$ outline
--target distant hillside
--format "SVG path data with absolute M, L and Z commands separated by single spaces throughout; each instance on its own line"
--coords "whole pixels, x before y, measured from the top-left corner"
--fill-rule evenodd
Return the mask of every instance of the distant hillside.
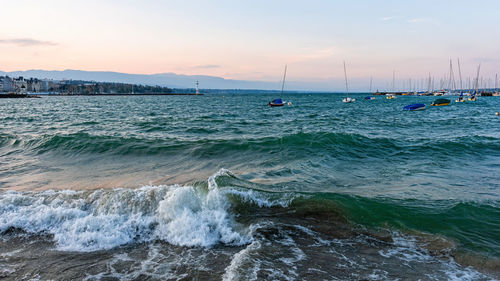
M 50 79 L 59 80 L 67 79 L 106 82 L 111 82 L 165 86 L 171 88 L 194 88 L 195 83 L 198 79 L 201 88 L 210 89 L 258 89 L 277 90 L 281 88 L 281 81 L 272 82 L 224 79 L 220 77 L 200 75 L 183 75 L 172 73 L 150 74 L 152 75 L 138 74 L 130 74 L 117 72 L 97 71 L 66 70 L 60 71 L 36 70 L 28 70 L 26 71 L 0 72 L 0 75 L 8 75 L 14 77 L 22 76 L 28 78 Z M 333 85 L 339 83 L 327 82 L 307 82 L 287 81 L 285 89 L 290 90 L 332 91 Z
M 25 71 L 0 72 L 0 75 L 19 76 L 43 79 L 52 79 L 57 80 L 68 79 L 92 81 L 107 82 L 129 83 L 136 84 L 152 85 L 167 86 L 171 88 L 194 88 L 196 80 L 198 80 L 201 88 L 228 89 L 271 89 L 279 87 L 279 83 L 252 81 L 234 80 L 211 76 L 195 75 L 191 76 L 187 75 L 180 75 L 172 73 L 167 73 L 147 75 L 141 74 L 131 74 L 116 72 L 92 71 L 70 70 L 58 71 L 36 70 L 29 70 Z

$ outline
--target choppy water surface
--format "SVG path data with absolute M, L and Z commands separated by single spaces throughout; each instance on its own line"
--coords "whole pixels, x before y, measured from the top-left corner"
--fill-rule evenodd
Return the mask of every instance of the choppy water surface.
M 133 97 L 46 97 L 39 99 L 0 100 L 0 277 L 8 280 L 51 279 L 122 280 L 209 279 L 240 280 L 332 280 L 492 280 L 500 277 L 500 118 L 494 115 L 500 108 L 500 98 L 484 97 L 476 102 L 453 104 L 447 107 L 429 107 L 423 112 L 402 112 L 402 106 L 416 102 L 432 103 L 433 97 L 400 97 L 395 100 L 378 99 L 343 104 L 339 95 L 303 93 L 283 96 L 294 104 L 280 109 L 265 106 L 272 96 L 249 94 L 228 95 Z

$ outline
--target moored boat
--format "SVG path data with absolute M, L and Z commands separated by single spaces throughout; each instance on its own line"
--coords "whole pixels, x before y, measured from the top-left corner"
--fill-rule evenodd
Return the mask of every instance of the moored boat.
M 285 104 L 281 98 L 280 99 L 276 99 L 268 103 L 269 106 L 273 107 L 284 106 Z
M 403 106 L 403 110 L 408 111 L 424 110 L 426 108 L 425 104 L 419 103 L 415 103 L 417 104 L 411 104 L 404 107 Z
M 343 64 L 344 68 L 345 79 L 346 89 L 346 97 L 342 99 L 342 102 L 346 103 L 350 103 L 355 102 L 355 99 L 350 97 L 349 96 L 349 92 L 347 76 L 345 60 Z
M 448 99 L 436 99 L 432 104 L 431 102 L 431 106 L 445 106 L 449 105 L 451 101 Z
M 285 106 L 285 102 L 283 102 L 282 98 L 278 98 L 280 99 L 275 99 L 267 104 L 270 106 L 273 107 Z M 281 92 L 281 96 L 283 96 L 283 92 L 286 78 L 287 66 L 288 65 L 285 65 L 284 74 L 282 84 Z M 291 102 L 288 102 L 288 105 L 291 105 Z
M 476 79 L 475 84 L 475 89 L 474 91 L 468 99 L 468 101 L 477 101 L 477 97 L 479 90 L 479 76 L 481 64 L 479 64 L 478 67 Z

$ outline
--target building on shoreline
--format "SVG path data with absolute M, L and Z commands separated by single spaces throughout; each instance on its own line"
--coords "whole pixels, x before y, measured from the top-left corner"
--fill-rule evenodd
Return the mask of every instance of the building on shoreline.
M 10 92 L 15 90 L 14 84 L 12 79 L 10 77 L 6 76 L 0 76 L 0 92 Z
M 12 78 L 7 76 L 0 76 L 0 93 L 10 93 L 14 92 L 19 93 L 39 93 L 41 92 L 68 95 L 89 95 L 112 94 L 169 94 L 174 92 L 171 88 L 159 86 L 139 85 L 121 83 L 88 81 L 78 80 L 55 80 L 32 78 L 26 79 L 23 77 Z

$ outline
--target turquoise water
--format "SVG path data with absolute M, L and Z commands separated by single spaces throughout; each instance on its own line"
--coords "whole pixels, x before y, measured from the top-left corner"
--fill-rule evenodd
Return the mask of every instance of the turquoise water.
M 498 274 L 498 260 L 500 256 L 500 117 L 494 115 L 500 109 L 500 98 L 483 96 L 477 102 L 455 103 L 445 107 L 429 107 L 435 97 L 400 97 L 391 101 L 381 97 L 366 102 L 359 94 L 355 103 L 343 104 L 341 94 L 285 94 L 282 99 L 292 101 L 292 105 L 273 109 L 265 105 L 275 96 L 264 94 L 206 95 L 202 96 L 46 97 L 39 99 L 0 100 L 0 202 L 0 232 L 15 240 L 21 235 L 48 234 L 53 236 L 41 240 L 53 243 L 52 248 L 86 253 L 105 250 L 123 252 L 120 247 L 146 241 L 146 247 L 156 247 L 159 242 L 194 251 L 209 251 L 221 261 L 214 265 L 216 276 L 232 279 L 247 279 L 254 274 L 260 279 L 280 279 L 279 274 L 296 279 L 307 278 L 304 262 L 315 258 L 308 251 L 318 239 L 354 243 L 354 249 L 342 248 L 342 254 L 360 266 L 347 273 L 339 269 L 333 273 L 321 267 L 311 278 L 321 278 L 320 270 L 339 278 L 369 278 L 372 273 L 382 278 L 413 277 L 403 268 L 380 267 L 375 256 L 381 255 L 396 264 L 410 253 L 394 255 L 394 248 L 412 252 L 416 278 L 429 271 L 437 274 L 426 278 L 441 280 L 457 275 L 459 279 L 487 279 Z M 91 240 L 87 240 L 89 219 L 115 215 L 124 220 L 113 223 L 126 224 L 139 212 L 144 220 L 154 220 L 138 229 L 128 228 L 109 237 L 100 232 L 112 226 L 107 219 L 97 225 Z M 267 240 L 275 248 L 287 241 L 289 236 L 297 248 L 295 262 L 283 254 L 284 263 L 272 265 L 282 271 L 271 273 L 265 268 L 272 250 L 263 248 Z M 178 215 L 186 219 L 185 206 L 195 215 L 187 232 L 172 231 Z M 107 201 L 94 205 L 101 192 L 122 198 L 102 210 Z M 428 105 L 425 111 L 407 112 L 402 110 L 403 106 L 416 102 Z M 446 263 L 425 245 L 440 239 L 439 253 L 446 253 Z M 384 246 L 370 244 L 371 238 L 384 241 L 379 232 L 388 233 L 391 243 Z M 222 192 L 214 208 L 208 210 L 214 186 Z M 132 199 L 141 211 L 115 203 Z M 86 273 L 86 277 L 107 276 L 107 270 L 96 273 Z M 275 239 L 266 234 L 269 228 L 282 235 Z M 186 187 L 193 188 L 190 196 L 177 194 Z M 304 237 L 297 233 L 312 231 L 318 236 Z M 166 206 L 169 211 L 158 220 L 159 210 Z M 188 237 L 185 233 L 194 233 L 206 226 L 199 236 Z M 338 255 L 325 259 L 339 265 Z M 68 233 L 71 224 L 83 227 Z M 211 221 L 218 214 L 224 214 L 220 221 Z M 231 248 L 217 253 L 219 245 Z M 173 276 L 182 276 L 183 272 L 173 271 Z M 169 248 L 167 257 L 178 250 Z M 12 276 L 24 272 L 21 266 Z M 136 199 L 143 192 L 152 194 Z M 374 253 L 362 252 L 366 246 Z M 190 277 L 196 271 L 185 270 Z M 299 249 L 306 258 L 299 259 Z M 360 237 L 373 237 L 359 242 Z M 255 271 L 242 271 L 243 266 Z M 67 214 L 54 220 L 61 212 Z M 82 199 L 89 205 L 79 205 Z

